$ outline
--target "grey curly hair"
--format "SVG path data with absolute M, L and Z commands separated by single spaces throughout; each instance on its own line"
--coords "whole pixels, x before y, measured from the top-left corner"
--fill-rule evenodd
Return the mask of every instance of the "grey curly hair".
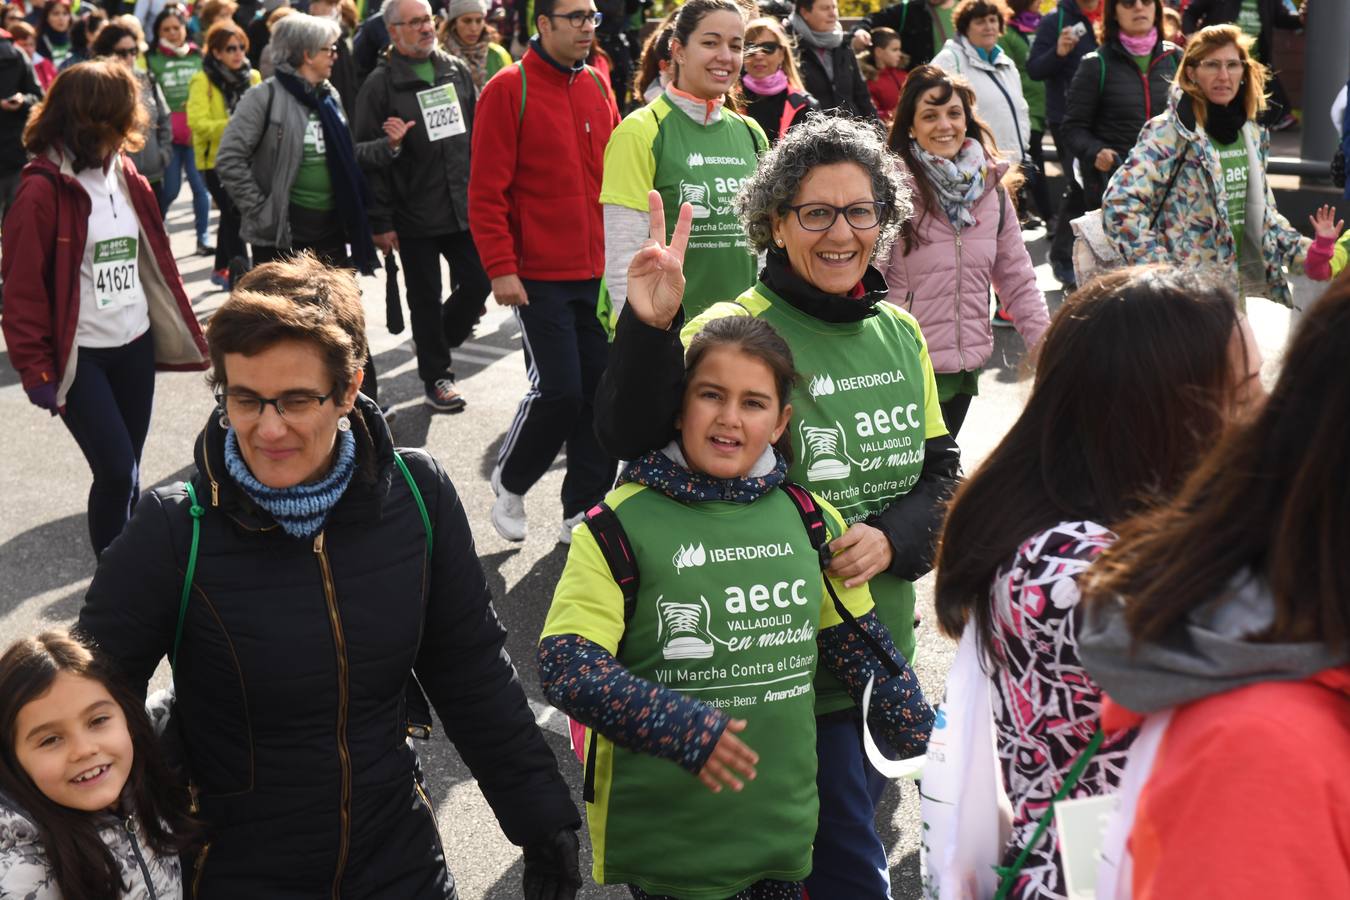
M 898 234 L 900 226 L 913 212 L 909 188 L 899 174 L 895 157 L 886 147 L 878 127 L 863 121 L 812 113 L 806 120 L 783 136 L 779 143 L 762 157 L 756 171 L 743 185 L 735 203 L 737 214 L 755 252 L 767 251 L 773 243 L 773 218 L 786 215 L 807 174 L 818 166 L 849 162 L 858 164 L 871 176 L 873 198 L 884 203 L 873 259 L 886 252 Z

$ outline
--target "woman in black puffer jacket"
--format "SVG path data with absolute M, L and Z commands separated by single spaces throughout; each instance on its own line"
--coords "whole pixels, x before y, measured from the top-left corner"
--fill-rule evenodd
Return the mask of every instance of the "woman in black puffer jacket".
M 461 503 L 443 469 L 423 452 L 396 452 L 379 408 L 359 393 L 366 347 L 359 289 L 351 272 L 328 269 L 309 255 L 264 265 L 248 274 L 209 324 L 214 384 L 220 404 L 196 443 L 196 472 L 188 483 L 146 494 L 125 531 L 102 557 L 78 624 L 142 691 L 162 657 L 176 659 L 177 708 L 186 765 L 207 839 L 186 870 L 193 898 L 455 898 L 432 807 L 417 779 L 407 736 L 405 698 L 416 676 L 511 841 L 525 847 L 526 890 L 543 882 L 550 898 L 575 892 L 578 814 L 509 661 Z M 193 512 L 200 514 L 198 550 L 184 613 L 179 608 L 194 533 Z
M 1162 0 L 1136 0 L 1128 5 L 1117 0 L 1106 0 L 1099 36 L 1101 47 L 1084 57 L 1070 85 L 1062 131 L 1068 152 L 1080 165 L 1087 210 L 1099 209 L 1106 183 L 1134 145 L 1145 122 L 1167 110 L 1168 93 L 1181 58 L 1180 48 L 1161 38 Z

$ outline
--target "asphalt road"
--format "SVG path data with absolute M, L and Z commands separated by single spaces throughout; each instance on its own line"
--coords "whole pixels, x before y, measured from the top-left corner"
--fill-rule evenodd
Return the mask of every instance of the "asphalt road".
M 366 307 L 378 369 L 382 404 L 392 402 L 398 413 L 391 427 L 400 446 L 424 447 L 438 457 L 456 483 L 476 532 L 477 546 L 501 618 L 510 633 L 508 647 L 564 773 L 579 800 L 581 771 L 570 751 L 561 715 L 542 706 L 532 652 L 566 554 L 559 543 L 561 462 L 527 495 L 530 535 L 522 545 L 502 541 L 489 524 L 491 466 L 526 384 L 518 327 L 510 312 L 493 304 L 474 338 L 454 354 L 459 386 L 469 405 L 461 415 L 434 415 L 424 406 L 409 333 L 392 337 L 384 327 L 384 278 L 364 279 Z M 84 521 L 90 475 L 80 452 L 60 422 L 29 405 L 0 344 L 0 628 L 0 643 L 74 620 L 94 565 Z M 464 900 L 503 900 L 520 896 L 520 853 L 504 839 L 477 786 L 448 742 L 440 736 L 420 746 L 451 867 Z M 142 489 L 183 479 L 191 470 L 191 442 L 211 412 L 212 400 L 200 374 L 160 374 L 153 419 L 143 461 Z M 1022 368 L 1023 347 L 1015 331 L 999 329 L 994 352 L 960 439 L 967 470 L 972 469 L 996 444 L 1020 410 L 1029 387 Z M 918 898 L 918 808 L 912 784 L 889 791 L 878 821 L 889 850 L 895 898 Z M 226 296 L 209 285 L 209 260 L 195 257 L 186 188 L 170 215 L 170 229 L 182 272 L 199 316 L 207 316 Z M 919 582 L 919 605 L 924 615 L 916 666 L 929 699 L 938 700 L 955 645 L 937 634 L 931 624 L 932 576 Z M 1250 310 L 1267 357 L 1267 376 L 1272 377 L 1289 322 L 1286 311 L 1256 300 Z M 628 897 L 625 889 L 592 885 L 588 876 L 582 898 Z M 1054 307 L 1060 299 L 1047 265 L 1040 264 L 1037 273 Z M 589 845 L 583 828 L 583 873 L 589 876 Z M 1043 264 L 1045 241 L 1033 240 L 1033 257 Z M 157 679 L 167 685 L 166 664 Z

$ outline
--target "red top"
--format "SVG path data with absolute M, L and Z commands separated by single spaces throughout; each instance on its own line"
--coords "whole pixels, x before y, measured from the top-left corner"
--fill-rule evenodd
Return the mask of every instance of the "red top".
M 493 278 L 513 274 L 536 280 L 582 280 L 602 277 L 605 268 L 603 216 L 599 201 L 606 144 L 620 119 L 612 91 L 602 75 L 598 84 L 590 72 L 566 73 L 530 48 L 521 62 L 525 71 L 525 110 L 521 114 L 521 66 L 505 67 L 484 86 L 474 118 L 469 194 L 469 216 L 472 235 L 487 274 Z
M 65 377 L 79 323 L 81 266 L 85 249 L 90 208 L 89 195 L 73 176 L 62 173 L 52 160 L 40 155 L 25 166 L 13 206 L 6 215 L 1 258 L 6 301 L 0 322 L 12 364 L 25 388 L 53 382 L 65 387 L 70 381 Z M 125 154 L 120 157 L 129 200 L 135 211 L 140 230 L 161 277 L 142 271 L 141 281 L 150 305 L 151 330 L 156 332 L 156 368 L 163 370 L 199 370 L 207 368 L 208 349 L 182 283 L 153 191 Z
M 894 67 L 878 71 L 877 76 L 867 82 L 869 93 L 881 119 L 886 122 L 891 122 L 908 73 Z
M 1177 709 L 1160 745 L 1150 779 L 1141 791 L 1131 838 L 1134 900 L 1209 897 L 1237 900 L 1350 897 L 1350 701 L 1350 668 L 1329 669 L 1305 681 L 1265 682 L 1206 698 Z

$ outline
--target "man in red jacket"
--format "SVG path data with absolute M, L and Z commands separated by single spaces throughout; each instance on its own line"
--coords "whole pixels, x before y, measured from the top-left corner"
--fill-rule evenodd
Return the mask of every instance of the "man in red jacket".
M 535 0 L 537 33 L 520 63 L 499 72 L 482 90 L 473 133 L 468 205 L 471 232 L 498 303 L 512 307 L 521 328 L 530 385 L 503 443 L 491 481 L 497 498 L 492 510 L 492 524 L 506 540 L 524 541 L 526 526 L 523 496 L 546 471 L 565 442 L 568 468 L 562 485 L 563 540 L 612 484 L 614 464 L 598 444 L 592 425 L 592 400 L 607 361 L 609 343 L 595 312 L 604 266 L 603 218 L 599 201 L 605 146 L 620 117 L 607 81 L 583 63 L 591 49 L 600 17 L 592 0 Z

